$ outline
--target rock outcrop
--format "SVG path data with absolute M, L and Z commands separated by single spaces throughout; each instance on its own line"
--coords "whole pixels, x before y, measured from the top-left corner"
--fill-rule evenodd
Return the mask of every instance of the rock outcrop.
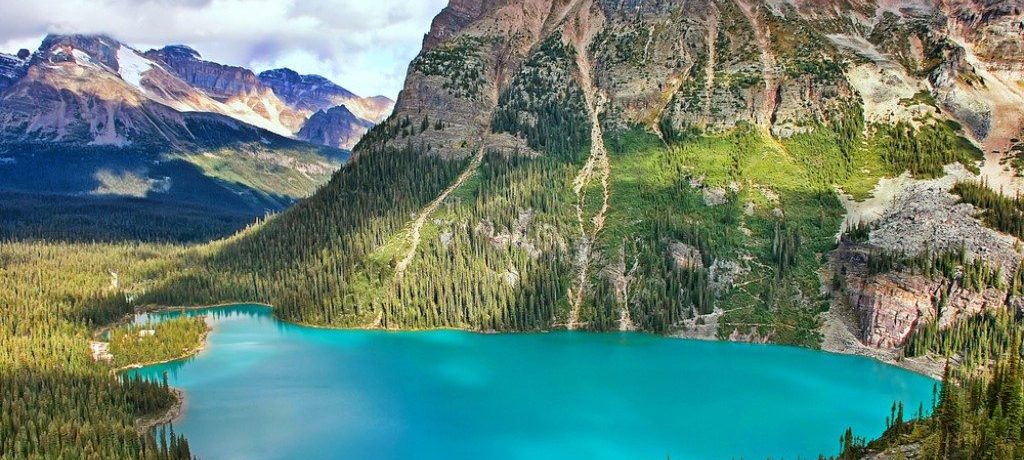
M 390 114 L 395 102 L 383 96 L 364 98 L 353 93 L 322 76 L 316 75 L 302 75 L 288 68 L 282 68 L 262 72 L 257 76 L 260 82 L 273 90 L 275 94 L 296 110 L 311 113 L 343 105 L 358 117 L 375 124 L 384 120 Z
M 22 50 L 16 55 L 11 55 L 0 53 L 0 91 L 6 88 L 23 76 L 27 67 L 27 61 L 30 55 L 28 50 Z
M 311 142 L 348 150 L 352 149 L 363 135 L 372 127 L 373 123 L 355 116 L 346 106 L 342 105 L 325 110 L 319 110 L 308 119 L 297 134 L 297 138 Z
M 201 59 L 199 53 L 189 47 L 178 45 L 145 52 L 146 57 L 157 62 L 190 85 L 201 90 L 215 100 L 238 112 L 241 118 L 245 112 L 251 112 L 264 121 L 260 123 L 266 128 L 279 134 L 287 136 L 297 132 L 306 118 L 305 114 L 291 107 L 279 98 L 272 89 L 264 85 L 251 70 L 241 67 L 225 65 Z
M 834 252 L 833 259 L 838 275 L 842 276 L 845 295 L 859 321 L 860 338 L 865 345 L 885 349 L 901 348 L 918 327 L 937 321 L 940 327 L 948 327 L 959 319 L 974 316 L 989 310 L 1004 308 L 1007 295 L 1006 291 L 992 288 L 972 290 L 950 280 L 928 277 L 899 270 L 871 274 L 868 269 L 868 253 L 873 250 L 867 246 L 844 244 Z

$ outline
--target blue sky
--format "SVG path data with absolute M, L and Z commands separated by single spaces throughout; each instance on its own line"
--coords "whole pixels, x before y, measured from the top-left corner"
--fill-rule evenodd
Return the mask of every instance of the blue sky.
M 328 77 L 358 94 L 368 96 L 380 94 L 394 98 L 400 90 L 408 63 L 416 54 L 433 17 L 445 6 L 448 0 L 33 0 L 29 1 L 5 1 L 0 20 L 0 51 L 11 53 L 22 47 L 35 50 L 46 33 L 106 33 L 142 50 L 167 44 L 186 44 L 196 49 L 207 59 L 229 64 L 246 66 L 258 71 L 278 67 L 290 67 L 302 73 L 317 73 Z

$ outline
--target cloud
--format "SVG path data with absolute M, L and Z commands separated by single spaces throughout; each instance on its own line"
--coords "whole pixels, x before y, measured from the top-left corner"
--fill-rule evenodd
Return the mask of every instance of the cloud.
M 223 63 L 250 67 L 257 71 L 286 66 L 303 73 L 319 73 L 360 94 L 396 96 L 401 87 L 409 61 L 415 56 L 432 19 L 446 4 L 446 0 L 34 0 L 29 2 L 5 2 L 5 12 L 0 18 L 0 51 L 12 52 L 22 47 L 34 49 L 46 33 L 106 33 L 142 50 L 169 44 L 186 44 L 196 49 L 207 59 Z

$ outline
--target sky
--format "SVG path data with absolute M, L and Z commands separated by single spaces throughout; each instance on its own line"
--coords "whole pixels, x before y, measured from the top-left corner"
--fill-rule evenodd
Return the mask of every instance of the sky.
M 245 66 L 257 71 L 280 67 L 289 67 L 299 72 L 320 74 L 362 96 L 384 95 L 395 99 L 401 88 L 409 62 L 414 58 L 434 16 L 447 4 L 447 0 L 40 0 L 16 1 L 0 0 L 0 52 L 13 53 L 22 48 L 34 51 L 47 33 L 105 33 L 143 51 L 169 44 L 185 44 L 197 50 L 206 59 L 226 64 Z

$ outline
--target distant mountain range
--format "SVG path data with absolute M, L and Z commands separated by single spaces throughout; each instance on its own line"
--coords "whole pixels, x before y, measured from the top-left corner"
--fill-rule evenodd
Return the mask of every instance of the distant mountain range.
M 35 53 L 23 50 L 14 55 L 0 54 L 0 193 L 17 193 L 17 199 L 5 199 L 0 210 L 0 236 L 35 235 L 39 228 L 53 229 L 52 216 L 74 211 L 76 218 L 93 221 L 78 214 L 88 208 L 81 200 L 135 199 L 125 210 L 125 219 L 134 220 L 139 216 L 127 208 L 152 210 L 151 202 L 175 205 L 199 206 L 221 219 L 226 213 L 238 218 L 212 234 L 226 234 L 255 216 L 283 208 L 321 186 L 348 156 L 348 152 L 368 129 L 388 116 L 394 102 L 384 97 L 362 98 L 321 76 L 299 74 L 289 69 L 276 69 L 257 75 L 249 69 L 203 60 L 199 52 L 179 44 L 142 52 L 105 35 L 48 35 Z M 35 212 L 39 194 L 77 201 L 61 210 Z M 176 230 L 159 236 L 176 239 L 181 234 Z M 19 203 L 30 202 L 36 204 L 24 209 Z
M 296 136 L 310 117 L 317 112 L 345 105 L 353 119 L 342 124 L 361 127 L 382 121 L 391 112 L 394 102 L 384 97 L 362 98 L 321 76 L 299 74 L 289 69 L 278 69 L 256 74 L 249 69 L 203 60 L 198 52 L 186 46 L 177 45 L 141 52 L 106 36 L 50 35 L 44 39 L 38 51 L 30 54 L 24 49 L 17 55 L 0 55 L 0 105 L 4 110 L 1 136 L 4 140 L 85 143 L 92 145 L 125 145 L 155 141 L 183 144 L 194 142 L 189 133 L 177 132 L 174 128 L 185 113 L 199 112 L 220 114 L 285 137 Z M 342 137 L 323 140 L 322 144 L 343 149 L 350 149 L 362 134 L 346 132 Z M 154 123 L 139 123 L 137 117 L 143 114 Z M 88 98 L 101 103 L 84 103 Z M 103 123 L 104 116 L 115 123 Z

